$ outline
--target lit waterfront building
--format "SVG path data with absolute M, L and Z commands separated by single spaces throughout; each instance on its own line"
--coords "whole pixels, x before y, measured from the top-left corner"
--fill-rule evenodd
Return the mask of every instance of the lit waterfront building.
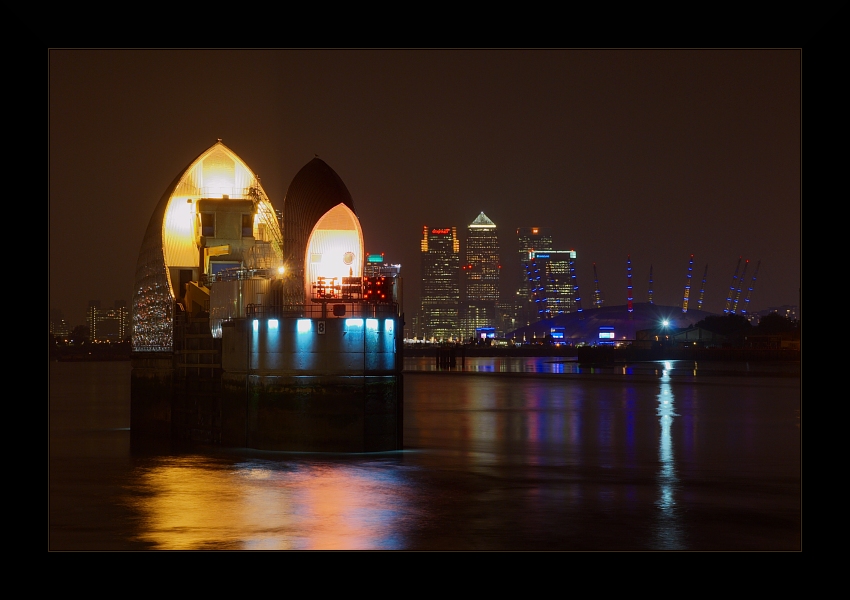
M 465 263 L 462 268 L 464 288 L 463 325 L 465 340 L 478 336 L 477 331 L 483 328 L 494 329 L 498 326 L 497 305 L 499 298 L 500 265 L 499 244 L 496 225 L 482 211 L 472 223 L 468 225 L 465 249 Z
M 422 276 L 421 299 L 421 312 L 423 336 L 427 339 L 446 340 L 456 339 L 460 333 L 460 261 L 459 244 L 456 227 L 431 228 L 425 225 L 421 242 L 421 272 Z
M 517 328 L 528 325 L 537 320 L 537 308 L 532 305 L 532 285 L 528 276 L 528 265 L 530 258 L 530 252 L 537 251 L 548 251 L 553 250 L 552 236 L 549 227 L 522 227 L 517 229 L 518 254 L 519 264 L 519 282 L 516 293 L 515 302 L 515 316 Z
M 366 262 L 364 266 L 364 276 L 369 277 L 378 277 L 382 276 L 395 278 L 400 276 L 401 264 L 395 264 L 386 262 L 383 254 L 367 254 L 366 258 Z
M 57 309 L 49 309 L 49 332 L 57 339 L 65 340 L 69 338 L 70 334 L 70 326 L 64 318 L 61 312 Z
M 572 267 L 576 258 L 576 251 L 550 250 L 546 251 L 529 251 L 525 267 L 530 292 L 529 305 L 532 309 L 532 323 L 544 319 L 549 319 L 561 314 L 570 313 L 575 310 L 574 287 L 571 277 Z
M 781 305 L 783 306 L 774 307 L 752 312 L 744 315 L 753 326 L 757 326 L 762 318 L 771 314 L 777 314 L 793 321 L 800 319 L 800 311 L 799 306 L 793 305 Z
M 129 315 L 125 301 L 116 300 L 112 309 L 101 309 L 100 300 L 90 300 L 88 306 L 86 319 L 89 330 L 89 339 L 93 342 L 121 342 L 129 335 Z
M 497 325 L 498 333 L 500 337 L 505 335 L 509 332 L 516 330 L 519 326 L 516 318 L 515 301 L 510 295 L 508 301 L 500 301 L 497 305 L 496 309 L 497 313 Z
M 400 314 L 404 312 L 403 301 L 403 284 L 401 274 L 401 264 L 397 263 L 389 263 L 385 261 L 383 253 L 379 254 L 367 254 L 363 272 L 365 279 L 385 277 L 388 280 L 385 287 L 390 290 L 392 296 L 392 300 L 398 305 Z

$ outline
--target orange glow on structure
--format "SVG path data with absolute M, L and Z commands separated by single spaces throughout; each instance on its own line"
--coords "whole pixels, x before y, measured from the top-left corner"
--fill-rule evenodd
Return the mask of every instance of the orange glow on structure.
M 305 257 L 305 290 L 307 299 L 317 297 L 315 286 L 321 280 L 341 286 L 345 277 L 362 277 L 365 253 L 362 232 L 358 218 L 345 204 L 341 203 L 325 213 L 315 225 L 309 237 Z
M 134 352 L 171 351 L 173 343 L 173 302 L 183 293 L 177 273 L 191 270 L 193 278 L 199 278 L 206 269 L 205 259 L 212 247 L 230 247 L 227 260 L 236 264 L 263 261 L 265 268 L 276 268 L 282 261 L 282 236 L 274 209 L 255 174 L 235 153 L 219 140 L 189 164 L 172 183 L 161 198 L 145 233 L 138 259 L 132 304 L 133 335 L 132 344 Z M 229 228 L 231 221 L 240 220 L 249 213 L 255 216 L 251 235 L 242 235 L 242 227 Z M 236 235 L 227 235 L 232 229 Z

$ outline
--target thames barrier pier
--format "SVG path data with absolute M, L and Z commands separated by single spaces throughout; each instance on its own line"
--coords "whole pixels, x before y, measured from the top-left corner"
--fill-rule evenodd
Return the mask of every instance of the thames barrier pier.
M 350 194 L 338 175 L 317 157 L 299 171 L 287 191 L 282 214 L 274 210 L 253 172 L 220 140 L 194 160 L 170 185 L 153 213 L 138 260 L 133 303 L 133 344 L 131 394 L 131 431 L 132 435 L 267 450 L 347 452 L 376 452 L 402 449 L 402 343 L 401 278 L 363 277 L 364 251 L 362 232 Z

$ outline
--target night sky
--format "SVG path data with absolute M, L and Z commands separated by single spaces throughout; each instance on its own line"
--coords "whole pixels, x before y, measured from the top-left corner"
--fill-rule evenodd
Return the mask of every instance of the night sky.
M 467 227 L 482 210 L 498 225 L 503 261 L 502 298 L 514 292 L 518 278 L 516 227 L 551 226 L 556 249 L 575 249 L 583 307 L 591 307 L 594 262 L 606 306 L 627 303 L 627 256 L 631 256 L 634 301 L 646 301 L 651 265 L 655 304 L 681 305 L 690 254 L 694 254 L 691 308 L 708 264 L 704 310 L 722 314 L 738 258 L 750 259 L 745 290 L 760 260 L 749 310 L 801 303 L 801 50 L 49 50 L 49 131 L 50 309 L 59 309 L 72 326 L 83 324 L 89 299 L 110 308 L 115 300 L 131 301 L 137 255 L 153 210 L 172 180 L 219 137 L 256 173 L 274 206 L 282 209 L 287 187 L 297 172 L 317 154 L 334 169 L 349 189 L 362 225 L 367 252 L 383 252 L 388 261 L 402 263 L 406 320 L 419 308 L 421 227 L 457 227 L 463 243 Z

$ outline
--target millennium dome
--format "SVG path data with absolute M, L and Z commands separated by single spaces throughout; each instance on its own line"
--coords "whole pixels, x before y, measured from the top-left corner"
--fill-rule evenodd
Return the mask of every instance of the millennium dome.
M 660 305 L 648 303 L 633 303 L 633 311 L 629 312 L 627 305 L 609 306 L 562 314 L 550 319 L 542 320 L 508 333 L 507 338 L 518 343 L 528 343 L 552 337 L 556 341 L 574 345 L 595 345 L 600 343 L 614 343 L 635 340 L 638 331 L 649 330 L 663 330 L 665 320 L 671 332 L 693 325 L 714 313 L 698 310 L 690 310 L 683 312 L 682 307 Z

